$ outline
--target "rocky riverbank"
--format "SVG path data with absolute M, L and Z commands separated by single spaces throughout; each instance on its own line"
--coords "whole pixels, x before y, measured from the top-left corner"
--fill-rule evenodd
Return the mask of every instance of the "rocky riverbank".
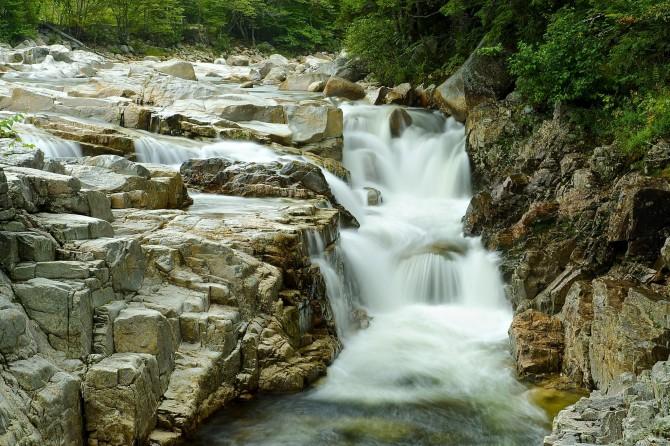
M 518 374 L 535 382 L 559 373 L 565 385 L 599 390 L 561 413 L 554 421 L 554 432 L 545 441 L 545 445 L 590 444 L 615 444 L 636 445 L 669 444 L 667 360 L 670 354 L 670 205 L 670 180 L 660 174 L 670 161 L 670 146 L 660 141 L 636 166 L 631 166 L 624 151 L 615 146 L 594 147 L 569 109 L 557 107 L 551 117 L 536 112 L 508 89 L 493 65 L 482 65 L 474 55 L 459 73 L 440 87 L 445 109 L 454 111 L 466 124 L 468 150 L 475 179 L 475 193 L 464 219 L 466 234 L 481 236 L 488 249 L 501 252 L 503 271 L 516 315 L 510 329 L 511 346 Z M 458 82 L 466 88 L 453 88 Z
M 509 332 L 518 375 L 537 382 L 560 374 L 563 387 L 584 387 L 595 392 L 558 415 L 546 444 L 667 444 L 670 340 L 670 182 L 659 173 L 669 164 L 670 148 L 661 142 L 633 169 L 617 147 L 594 147 L 567 110 L 558 106 L 551 117 L 535 112 L 516 96 L 502 66 L 488 56 L 474 55 L 443 85 L 382 87 L 361 81 L 364 74 L 350 59 L 323 54 L 290 60 L 281 56 L 238 55 L 211 62 L 115 59 L 64 45 L 35 45 L 29 42 L 14 48 L 0 47 L 0 110 L 23 114 L 25 123 L 14 126 L 23 143 L 0 140 L 0 442 L 10 444 L 77 445 L 173 444 L 196 428 L 204 418 L 233 399 L 261 392 L 298 391 L 321 376 L 340 348 L 323 278 L 310 259 L 310 240 L 321 239 L 328 254 L 337 241 L 339 224 L 354 226 L 358 223 L 333 197 L 324 174 L 348 180 L 342 160 L 342 100 L 437 107 L 464 122 L 476 190 L 465 219 L 466 235 L 481 236 L 487 248 L 501 253 L 503 271 L 516 315 Z M 389 132 L 398 136 L 412 119 L 398 109 L 389 115 Z
M 0 140 L 0 444 L 90 445 L 173 444 L 196 428 L 209 415 L 232 400 L 262 392 L 297 392 L 322 375 L 340 348 L 322 276 L 310 259 L 310 240 L 320 239 L 328 251 L 339 237 L 340 214 L 348 225 L 356 221 L 335 202 L 319 165 L 346 180 L 347 172 L 341 167 L 342 113 L 319 94 L 279 94 L 273 88 L 249 95 L 238 83 L 260 80 L 259 70 L 290 66 L 280 55 L 253 68 L 242 57 L 212 65 L 173 61 L 113 62 L 91 52 L 58 46 L 1 48 L 4 75 L 0 81 L 0 109 L 24 114 L 26 124 L 15 125 L 22 142 Z M 218 137 L 245 140 L 223 144 Z M 166 164 L 135 162 L 139 158 Z

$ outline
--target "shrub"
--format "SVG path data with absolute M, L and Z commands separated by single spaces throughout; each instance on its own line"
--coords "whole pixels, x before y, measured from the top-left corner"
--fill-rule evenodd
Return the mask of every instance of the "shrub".
M 598 18 L 587 17 L 571 9 L 566 8 L 557 13 L 549 25 L 543 42 L 535 45 L 520 42 L 517 53 L 510 58 L 511 73 L 517 76 L 517 90 L 536 104 L 553 103 L 557 101 L 584 101 L 593 100 L 601 89 L 604 81 L 602 70 L 607 47 L 606 40 L 598 37 L 601 26 Z

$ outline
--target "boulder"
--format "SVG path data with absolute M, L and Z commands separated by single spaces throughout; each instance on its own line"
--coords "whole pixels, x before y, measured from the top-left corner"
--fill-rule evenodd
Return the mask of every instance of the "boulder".
M 380 105 L 385 103 L 386 96 L 390 90 L 388 87 L 383 86 L 371 89 L 366 92 L 366 100 L 372 105 Z
M 258 121 L 268 123 L 273 123 L 282 124 L 286 122 L 284 108 L 275 101 L 271 99 L 266 99 L 246 94 L 226 94 L 210 100 L 205 103 L 208 112 L 212 113 L 223 119 L 236 122 L 247 121 Z M 179 101 L 175 104 L 179 106 Z
M 409 83 L 404 83 L 396 86 L 390 90 L 386 92 L 384 99 L 386 104 L 408 105 L 413 105 L 414 99 L 414 91 Z
M 389 116 L 389 124 L 390 132 L 392 137 L 400 137 L 405 129 L 412 124 L 412 119 L 408 112 L 402 108 L 396 107 L 391 112 Z
M 53 95 L 47 94 L 42 92 L 34 91 L 19 87 L 11 89 L 11 97 L 0 97 L 0 109 L 6 109 L 18 112 L 25 112 L 32 113 L 49 111 L 54 109 L 55 103 L 55 99 Z
M 294 91 L 308 91 L 309 86 L 315 82 L 324 81 L 328 81 L 330 77 L 329 75 L 320 73 L 307 73 L 309 74 L 292 75 L 288 76 L 279 86 L 279 90 Z
M 194 81 L 197 80 L 194 69 L 192 64 L 188 62 L 174 59 L 155 65 L 157 71 L 166 74 L 177 77 L 182 79 Z
M 357 100 L 365 97 L 365 91 L 362 86 L 342 78 L 335 77 L 331 77 L 326 84 L 323 92 L 326 97 L 339 97 L 351 100 Z
M 120 446 L 144 444 L 156 422 L 156 412 L 161 394 L 158 365 L 153 355 L 139 353 L 117 353 L 90 367 L 87 371 L 83 387 L 84 411 L 86 423 L 85 428 L 90 442 L 111 446 Z
M 342 111 L 338 108 L 328 106 L 314 105 L 303 105 L 299 106 L 288 106 L 285 108 L 288 119 L 289 127 L 292 133 L 292 140 L 297 143 L 302 144 L 314 143 L 329 138 L 341 138 L 343 133 L 343 118 Z
M 363 62 L 357 58 L 351 58 L 346 52 L 342 51 L 330 66 L 330 74 L 347 80 L 352 82 L 356 82 L 364 78 L 369 72 L 369 71 Z
M 435 91 L 436 87 L 433 83 L 427 87 L 421 85 L 415 88 L 415 92 L 416 100 L 419 106 L 426 108 L 431 108 L 434 102 L 433 98 Z
M 232 66 L 236 66 L 240 67 L 245 66 L 249 66 L 250 62 L 250 60 L 248 56 L 242 55 L 232 55 L 227 58 L 227 64 Z
M 435 93 L 435 100 L 442 111 L 452 116 L 459 122 L 465 122 L 468 111 L 465 96 L 465 92 L 462 68 L 454 74 L 436 88 Z
M 273 54 L 269 56 L 268 61 L 272 63 L 277 66 L 282 66 L 287 65 L 289 64 L 289 60 L 287 58 L 280 54 Z
M 326 84 L 326 81 L 317 81 L 315 82 L 314 82 L 308 86 L 307 91 L 312 92 L 323 92 L 325 88 Z
M 382 204 L 382 199 L 381 192 L 375 188 L 369 187 L 365 187 L 364 189 L 366 192 L 366 202 L 368 206 L 376 206 Z
M 530 309 L 514 316 L 509 332 L 512 349 L 512 354 L 516 363 L 516 368 L 519 375 L 533 377 L 556 372 L 560 370 L 564 344 L 564 337 L 562 325 L 559 319 L 534 310 Z
M 513 85 L 513 80 L 507 71 L 505 55 L 493 56 L 483 54 L 480 50 L 486 42 L 482 41 L 461 67 L 449 78 L 435 89 L 434 100 L 443 111 L 451 115 L 460 122 L 465 122 L 469 111 L 483 102 L 502 98 L 509 92 Z
M 271 68 L 263 78 L 263 83 L 268 84 L 278 84 L 287 79 L 288 71 L 285 66 L 279 66 Z

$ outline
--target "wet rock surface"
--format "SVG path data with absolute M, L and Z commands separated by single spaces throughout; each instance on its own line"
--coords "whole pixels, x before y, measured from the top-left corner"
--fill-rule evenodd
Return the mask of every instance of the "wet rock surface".
M 24 144 L 0 139 L 0 444 L 5 445 L 169 445 L 195 430 L 212 413 L 241 396 L 299 391 L 322 375 L 340 349 L 321 271 L 311 261 L 309 241 L 317 237 L 330 250 L 338 240 L 340 216 L 353 220 L 335 201 L 321 167 L 346 180 L 349 174 L 341 165 L 342 113 L 319 93 L 277 94 L 273 86 L 298 74 L 327 81 L 334 74 L 357 80 L 356 67 L 343 60 L 307 59 L 299 74 L 290 60 L 276 54 L 263 61 L 247 56 L 231 57 L 225 65 L 175 60 L 111 61 L 92 53 L 54 45 L 24 50 L 0 48 L 0 63 L 10 68 L 0 81 L 0 109 L 25 113 L 25 124 L 16 125 Z M 210 148 L 218 143 L 224 137 L 223 157 L 212 157 Z M 237 87 L 243 82 L 252 82 L 246 94 Z
M 670 209 L 667 204 L 668 179 L 626 171 L 622 153 L 615 147 L 591 147 L 563 109 L 557 108 L 552 117 L 533 112 L 511 95 L 505 100 L 488 100 L 467 109 L 467 143 L 475 181 L 475 193 L 464 219 L 466 233 L 482 236 L 485 245 L 502 253 L 502 270 L 509 284 L 507 292 L 516 312 L 510 333 L 513 353 L 520 376 L 530 379 L 557 373 L 577 385 L 596 390 L 591 397 L 561 412 L 554 422 L 554 432 L 544 444 L 634 444 L 638 445 L 667 444 L 668 434 L 658 430 L 656 418 L 668 415 L 658 409 L 665 402 L 648 400 L 651 393 L 634 403 L 633 392 L 617 387 L 621 376 L 638 379 L 651 389 L 649 370 L 662 368 L 669 357 L 670 313 L 669 273 L 664 255 L 670 230 Z

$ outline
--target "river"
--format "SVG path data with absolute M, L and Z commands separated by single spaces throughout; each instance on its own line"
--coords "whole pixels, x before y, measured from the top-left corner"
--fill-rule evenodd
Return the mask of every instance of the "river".
M 470 199 L 471 183 L 463 126 L 434 112 L 409 110 L 412 123 L 397 137 L 393 137 L 389 125 L 390 108 L 345 104 L 344 163 L 351 173 L 351 185 L 329 177 L 335 197 L 355 215 L 361 228 L 342 230 L 338 250 L 346 264 L 347 277 L 335 273 L 325 256 L 315 250 L 314 261 L 322 266 L 344 349 L 323 379 L 311 390 L 300 395 L 263 397 L 240 403 L 215 415 L 189 443 L 200 445 L 539 445 L 550 421 L 544 411 L 532 402 L 530 390 L 516 380 L 508 349 L 507 331 L 513 312 L 506 300 L 496 254 L 485 251 L 479 239 L 463 237 L 461 221 Z M 364 309 L 370 320 L 368 329 L 353 330 L 349 316 L 352 305 Z M 367 205 L 368 187 L 380 192 L 381 204 Z

